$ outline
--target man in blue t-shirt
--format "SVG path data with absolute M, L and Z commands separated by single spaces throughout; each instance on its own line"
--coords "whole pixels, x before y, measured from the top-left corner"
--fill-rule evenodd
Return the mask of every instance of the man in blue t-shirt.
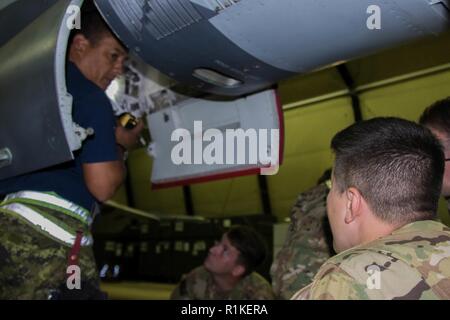
M 70 40 L 66 73 L 68 91 L 73 97 L 73 120 L 82 127 L 94 129 L 94 134 L 86 140 L 73 161 L 37 172 L 0 181 L 0 194 L 6 195 L 0 207 L 0 299 L 95 298 L 101 298 L 98 278 L 92 251 L 92 239 L 89 233 L 89 227 L 98 204 L 111 198 L 124 180 L 126 173 L 123 159 L 126 151 L 135 145 L 143 127 L 142 121 L 132 130 L 117 125 L 110 102 L 104 92 L 115 77 L 121 74 L 127 51 L 110 30 L 96 10 L 92 7 L 82 11 L 82 29 L 75 32 Z

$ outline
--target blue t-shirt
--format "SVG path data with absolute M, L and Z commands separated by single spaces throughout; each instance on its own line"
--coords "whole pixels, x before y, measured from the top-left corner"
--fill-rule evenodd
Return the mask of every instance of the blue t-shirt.
M 82 163 L 94 163 L 119 160 L 119 156 L 116 149 L 115 132 L 116 123 L 111 104 L 104 91 L 86 78 L 73 63 L 67 62 L 67 90 L 73 97 L 73 121 L 82 127 L 94 129 L 94 135 L 89 137 L 83 143 L 82 149 L 74 152 L 75 160 L 36 172 L 0 181 L 0 194 L 7 194 L 24 190 L 47 192 L 54 192 L 62 197 L 79 205 L 88 210 L 93 210 L 96 200 L 85 185 L 82 168 Z

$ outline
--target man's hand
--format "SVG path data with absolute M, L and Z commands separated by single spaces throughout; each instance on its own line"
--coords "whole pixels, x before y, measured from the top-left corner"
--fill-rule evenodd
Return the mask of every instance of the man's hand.
M 140 137 L 141 133 L 144 128 L 144 124 L 142 120 L 139 120 L 136 126 L 132 129 L 127 129 L 118 123 L 118 127 L 117 125 L 115 133 L 116 138 L 116 142 L 121 146 L 128 150 L 132 149 L 137 144 Z

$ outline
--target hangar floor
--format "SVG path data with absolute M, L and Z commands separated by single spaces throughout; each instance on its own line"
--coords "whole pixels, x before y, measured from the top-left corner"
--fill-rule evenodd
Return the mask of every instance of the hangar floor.
M 145 282 L 140 282 L 125 281 L 121 282 L 101 282 L 101 289 L 108 294 L 109 299 L 114 300 L 168 300 L 173 289 L 175 288 L 176 284 L 168 284 Z

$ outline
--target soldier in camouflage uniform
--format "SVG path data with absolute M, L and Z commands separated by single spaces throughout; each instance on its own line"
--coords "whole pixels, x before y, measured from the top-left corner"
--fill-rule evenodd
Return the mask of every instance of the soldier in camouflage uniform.
M 377 118 L 355 124 L 337 134 L 331 144 L 336 156 L 331 188 L 327 201 L 327 211 L 333 235 L 333 242 L 337 255 L 329 259 L 319 270 L 312 283 L 295 294 L 292 299 L 450 299 L 450 229 L 435 220 L 444 169 L 444 155 L 439 143 L 429 130 L 412 122 L 395 118 Z
M 450 97 L 436 102 L 426 109 L 421 116 L 419 122 L 429 128 L 438 139 L 443 147 L 446 160 L 450 157 Z M 445 168 L 443 180 L 443 184 L 441 194 L 447 201 L 449 213 L 450 211 L 450 166 L 445 165 Z
M 320 270 L 312 287 L 307 287 L 296 295 L 295 299 L 348 299 L 352 300 L 361 299 L 450 299 L 450 229 L 435 221 L 419 221 L 408 225 L 394 232 L 388 236 L 357 247 L 344 252 L 330 259 Z
M 326 200 L 329 189 L 329 178 L 330 172 L 327 178 L 321 180 L 328 180 L 299 195 L 296 203 L 291 210 L 291 220 L 286 238 L 282 248 L 278 253 L 271 267 L 272 286 L 275 294 L 278 299 L 289 299 L 295 292 L 309 284 L 320 267 L 333 253 L 331 242 L 331 230 L 329 230 L 329 225 L 326 212 Z
M 183 277 L 181 281 L 172 293 L 171 299 L 214 300 L 256 300 L 275 299 L 269 282 L 253 270 L 264 261 L 266 254 L 266 249 L 263 241 L 259 235 L 251 228 L 242 226 L 237 226 L 232 228 L 224 234 L 221 241 L 210 249 L 208 257 L 205 260 L 203 266 L 198 267 Z

